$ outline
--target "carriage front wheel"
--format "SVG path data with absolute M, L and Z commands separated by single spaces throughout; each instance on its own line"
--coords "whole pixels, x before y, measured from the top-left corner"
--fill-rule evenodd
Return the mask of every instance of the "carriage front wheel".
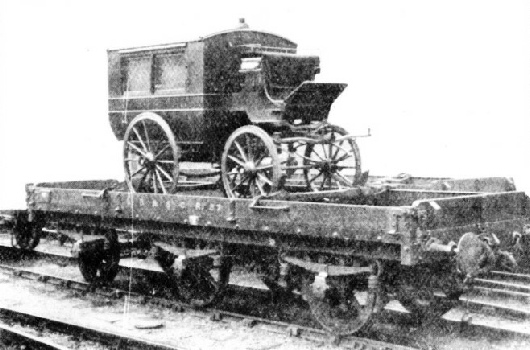
M 253 125 L 248 125 L 240 128 L 233 132 L 226 142 L 222 158 L 221 173 L 224 191 L 228 197 L 237 198 L 250 198 L 258 196 L 265 196 L 278 190 L 280 186 L 281 172 L 281 167 L 276 147 L 271 137 L 262 129 Z
M 163 194 L 175 192 L 177 187 L 178 171 L 178 150 L 175 137 L 168 124 L 164 119 L 157 115 L 152 113 L 142 113 L 131 121 L 126 131 L 124 138 L 124 158 L 125 178 L 129 188 L 132 192 L 155 193 L 159 193 Z

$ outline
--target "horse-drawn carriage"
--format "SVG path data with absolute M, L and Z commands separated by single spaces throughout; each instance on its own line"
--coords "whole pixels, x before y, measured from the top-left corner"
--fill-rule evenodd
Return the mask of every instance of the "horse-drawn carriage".
M 172 193 L 185 183 L 186 173 L 179 171 L 179 162 L 210 162 L 221 176 L 221 182 L 226 195 L 230 197 L 248 197 L 265 196 L 291 184 L 301 190 L 320 191 L 351 187 L 361 181 L 360 154 L 354 137 L 347 134 L 344 129 L 326 122 L 332 104 L 345 88 L 347 84 L 315 83 L 315 75 L 319 73 L 319 58 L 315 56 L 303 56 L 296 53 L 297 44 L 285 38 L 274 34 L 243 28 L 218 33 L 189 42 L 109 51 L 109 118 L 114 133 L 119 140 L 124 140 L 124 157 L 126 180 L 130 189 L 137 192 Z

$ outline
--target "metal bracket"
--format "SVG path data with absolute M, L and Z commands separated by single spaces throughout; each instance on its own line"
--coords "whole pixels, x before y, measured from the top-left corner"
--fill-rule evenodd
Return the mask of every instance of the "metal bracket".
M 264 197 L 268 199 L 273 196 L 265 196 L 261 195 L 256 197 L 255 197 L 251 204 L 250 203 L 249 208 L 252 210 L 260 210 L 281 211 L 286 211 L 286 212 L 290 210 L 290 207 L 285 205 L 281 206 L 261 206 L 259 205 L 259 201 L 264 198 Z
M 326 290 L 330 287 L 329 286 L 326 281 L 326 280 L 328 276 L 327 272 L 319 272 L 315 277 L 315 281 L 311 284 L 312 292 L 317 298 L 322 299 L 324 298 Z

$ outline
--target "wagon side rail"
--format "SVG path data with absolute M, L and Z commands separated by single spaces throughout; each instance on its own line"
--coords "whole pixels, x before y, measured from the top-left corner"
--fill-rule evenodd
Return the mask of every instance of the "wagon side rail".
M 205 227 L 216 229 L 228 229 L 232 232 L 241 231 L 251 231 L 264 236 L 271 235 L 282 236 L 289 240 L 307 239 L 303 237 L 333 239 L 345 242 L 364 242 L 374 248 L 368 252 L 356 251 L 360 254 L 378 255 L 383 259 L 398 260 L 409 260 L 404 254 L 403 244 L 408 245 L 413 239 L 410 235 L 409 221 L 413 213 L 412 207 L 384 207 L 271 200 L 261 200 L 258 205 L 251 199 L 233 199 L 218 197 L 177 194 L 171 195 L 144 193 L 136 193 L 99 189 L 63 188 L 49 184 L 45 187 L 27 185 L 28 211 L 42 215 L 82 217 L 86 220 L 104 221 L 110 223 L 148 227 L 179 225 Z
M 437 238 L 446 243 L 451 241 L 456 242 L 465 233 L 471 231 L 489 231 L 498 235 L 502 242 L 510 242 L 513 231 L 521 231 L 524 224 L 528 221 L 530 200 L 524 192 L 499 192 L 495 193 L 483 193 L 471 195 L 464 195 L 446 198 L 433 198 L 414 201 L 413 206 L 416 214 L 420 235 Z

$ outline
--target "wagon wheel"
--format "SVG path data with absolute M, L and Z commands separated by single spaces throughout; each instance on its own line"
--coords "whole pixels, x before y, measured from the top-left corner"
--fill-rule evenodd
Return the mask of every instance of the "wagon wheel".
M 270 136 L 263 130 L 256 126 L 248 125 L 240 128 L 233 132 L 226 143 L 222 157 L 221 171 L 223 186 L 225 193 L 228 197 L 236 197 L 251 198 L 261 195 L 265 196 L 278 190 L 280 186 L 281 167 L 275 144 Z
M 280 261 L 274 256 L 273 259 L 269 259 L 262 262 L 262 276 L 260 276 L 261 281 L 267 286 L 271 293 L 273 300 L 279 300 L 286 296 L 291 295 L 295 288 L 296 288 L 294 271 L 297 267 L 293 265 L 288 267 L 287 274 L 282 280 L 281 275 L 281 268 Z
M 189 264 L 180 277 L 172 277 L 174 284 L 174 291 L 180 299 L 195 306 L 204 307 L 214 304 L 222 298 L 227 287 L 232 266 L 231 258 L 221 254 L 208 260 L 207 263 Z
M 124 138 L 124 156 L 125 178 L 130 190 L 134 192 L 155 193 L 173 193 L 177 190 L 178 168 L 178 157 L 179 153 L 174 135 L 166 121 L 159 116 L 152 113 L 143 113 L 132 120 L 127 129 Z
M 306 278 L 302 288 L 302 294 L 308 302 L 311 312 L 318 323 L 327 331 L 333 335 L 339 337 L 351 335 L 364 330 L 370 326 L 374 313 L 378 312 L 380 308 L 381 298 L 376 266 L 374 263 L 373 268 L 373 273 L 368 274 L 366 273 L 353 276 L 329 277 L 326 280 L 329 287 L 322 295 L 316 293 L 312 285 L 315 281 L 315 277 L 311 275 Z
M 35 222 L 29 222 L 27 216 L 23 214 L 18 214 L 12 231 L 12 245 L 19 248 L 23 250 L 32 250 L 39 244 L 40 240 L 42 227 Z
M 105 233 L 105 242 L 103 251 L 92 252 L 80 254 L 79 259 L 79 268 L 84 279 L 91 284 L 105 284 L 113 281 L 117 274 L 119 269 L 120 253 L 120 249 L 117 234 L 114 230 Z
M 326 140 L 322 143 L 314 144 L 307 144 L 303 158 L 305 166 L 311 166 L 311 169 L 304 169 L 304 175 L 307 186 L 309 190 L 316 191 L 330 190 L 351 187 L 358 183 L 361 176 L 361 162 L 359 149 L 354 139 L 336 141 L 336 139 L 348 134 L 343 128 L 331 124 L 327 124 L 316 130 L 312 135 L 324 140 Z
M 413 320 L 419 323 L 426 321 L 434 321 L 442 316 L 457 304 L 460 296 L 463 292 L 463 286 L 462 281 L 456 272 L 445 266 L 441 266 L 437 268 L 420 267 L 407 271 L 399 277 L 400 283 L 396 296 L 397 300 L 409 311 Z

